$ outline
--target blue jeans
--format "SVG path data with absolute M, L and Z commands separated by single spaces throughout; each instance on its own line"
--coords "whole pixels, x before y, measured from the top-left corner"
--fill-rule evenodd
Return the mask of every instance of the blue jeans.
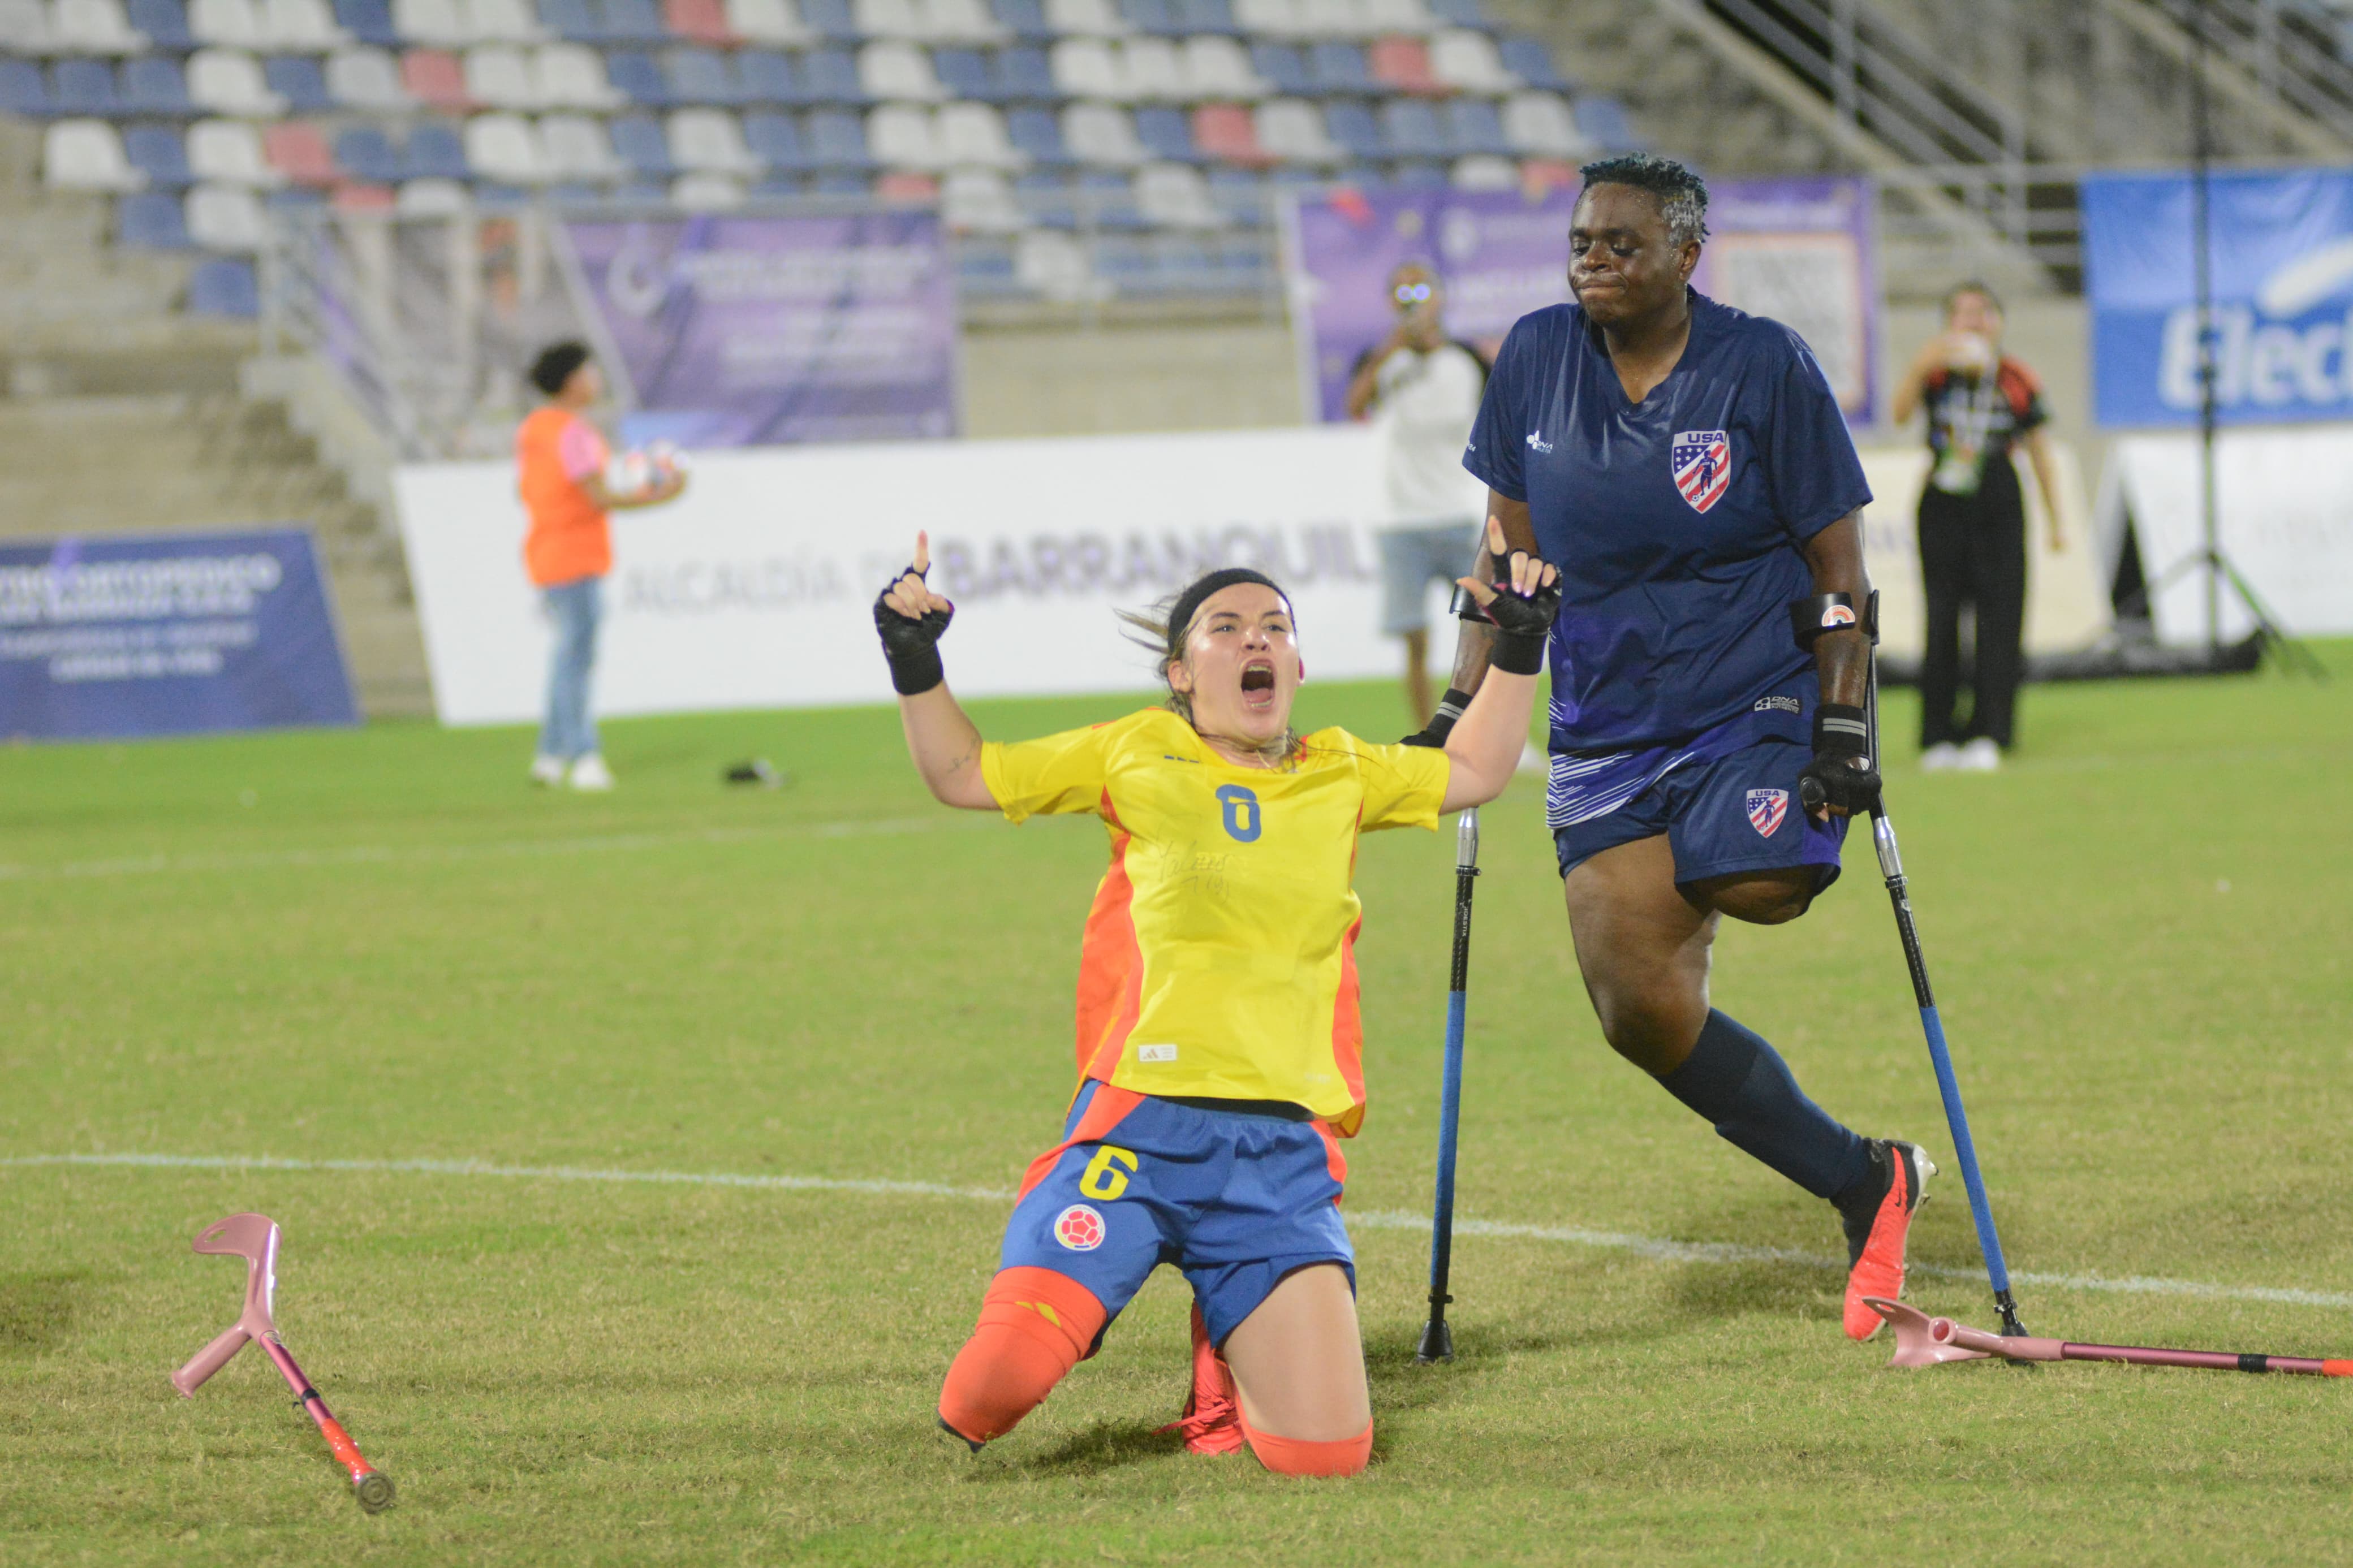
M 545 720 L 538 745 L 539 754 L 568 761 L 598 752 L 598 737 L 589 711 L 589 689 L 602 606 L 602 578 L 593 576 L 543 589 L 544 604 L 557 633 L 552 654 Z

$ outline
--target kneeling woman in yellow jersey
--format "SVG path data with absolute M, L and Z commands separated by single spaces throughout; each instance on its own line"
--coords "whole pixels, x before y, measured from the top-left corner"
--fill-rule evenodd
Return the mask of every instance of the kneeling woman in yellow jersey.
M 1106 724 L 1020 743 L 986 742 L 946 688 L 937 645 L 953 608 L 926 586 L 927 544 L 920 535 L 913 563 L 875 605 L 913 758 L 940 801 L 1021 819 L 1039 813 L 1094 813 L 1107 826 L 1111 859 L 1086 923 L 1078 999 L 1079 1088 L 1061 1142 L 1030 1165 L 976 1331 L 951 1367 L 940 1402 L 941 1424 L 976 1447 L 1012 1428 L 1082 1358 L 1159 1262 L 1179 1266 L 1196 1290 L 1196 1390 L 1189 1447 L 1251 1447 L 1269 1468 L 1290 1474 L 1351 1475 L 1366 1465 L 1373 1430 L 1354 1298 L 1353 1253 L 1337 1209 L 1345 1166 L 1335 1137 L 1353 1134 L 1364 1112 L 1357 986 L 1352 949 L 1362 909 L 1350 882 L 1360 832 L 1436 823 L 1437 816 L 1494 799 L 1514 774 L 1529 725 L 1545 638 L 1559 597 L 1553 568 L 1519 553 L 1496 563 L 1500 592 L 1465 582 L 1499 626 L 1493 672 L 1440 750 L 1370 744 L 1337 728 L 1295 737 L 1289 718 L 1303 672 L 1290 604 L 1272 582 L 1246 569 L 1213 573 L 1186 589 L 1159 626 L 1169 703 Z

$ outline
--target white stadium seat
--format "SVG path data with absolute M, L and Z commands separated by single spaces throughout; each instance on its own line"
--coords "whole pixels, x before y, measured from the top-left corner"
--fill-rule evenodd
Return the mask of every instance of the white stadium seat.
M 1061 111 L 1060 127 L 1065 146 L 1075 157 L 1087 163 L 1130 168 L 1145 162 L 1148 154 L 1136 139 L 1130 115 L 1123 109 L 1103 103 L 1080 103 L 1068 106 Z
M 538 126 L 543 156 L 552 180 L 593 183 L 617 180 L 628 172 L 613 152 L 609 139 L 601 122 L 585 116 L 558 114 L 543 117 Z
M 406 43 L 442 48 L 460 48 L 471 40 L 471 27 L 460 12 L 458 0 L 392 0 L 393 26 Z
M 387 52 L 380 48 L 364 47 L 340 50 L 328 58 L 324 76 L 329 91 L 341 103 L 361 110 L 399 114 L 414 109 L 414 101 L 401 84 L 397 66 Z
M 260 248 L 267 237 L 266 220 L 259 198 L 252 190 L 233 186 L 200 184 L 189 192 L 184 203 L 185 224 L 193 241 L 206 248 L 234 253 L 250 253 Z
M 1024 219 L 1004 174 L 990 169 L 965 168 L 952 171 L 944 177 L 941 189 L 941 212 L 951 228 L 962 232 L 1008 234 L 1019 231 Z
M 150 44 L 146 37 L 130 26 L 121 0 L 58 0 L 50 15 L 49 41 L 60 52 L 115 56 L 145 52 Z M 9 35 L 6 17 L 0 17 L 0 37 L 6 37 L 12 47 L 26 47 Z
M 1248 100 L 1271 96 L 1273 87 L 1258 75 L 1241 44 L 1233 38 L 1213 36 L 1197 36 L 1184 40 L 1182 59 L 1188 97 L 1197 100 Z
M 1254 117 L 1259 144 L 1269 154 L 1290 163 L 1336 163 L 1344 161 L 1345 153 L 1327 137 L 1322 116 L 1314 105 L 1298 99 L 1274 99 L 1257 106 Z
M 50 10 L 39 0 L 0 0 L 0 39 L 5 39 L 9 52 L 24 55 L 42 55 L 55 52 L 58 47 L 54 32 Z
M 886 104 L 871 111 L 865 121 L 868 150 L 876 160 L 892 168 L 927 171 L 939 169 L 944 162 L 937 124 L 932 111 L 916 104 Z
M 1363 0 L 1369 29 L 1376 34 L 1426 35 L 1436 30 L 1440 25 L 1423 0 Z
M 948 167 L 1005 169 L 1018 168 L 1027 161 L 1010 143 L 1003 116 L 994 106 L 958 100 L 940 109 L 935 121 L 943 161 Z
M 255 7 L 262 47 L 283 53 L 324 53 L 352 43 L 350 36 L 337 25 L 325 0 L 259 0 Z
M 187 90 L 192 100 L 200 107 L 224 115 L 270 120 L 284 115 L 288 106 L 283 97 L 268 89 L 259 63 L 251 55 L 227 48 L 210 47 L 198 50 L 189 58 L 186 72 Z
M 44 176 L 46 184 L 56 189 L 124 192 L 143 188 L 146 176 L 130 164 L 120 135 L 112 125 L 99 120 L 63 120 L 49 124 L 44 134 Z
M 1125 98 L 1125 86 L 1111 46 L 1097 37 L 1065 37 L 1053 44 L 1048 57 L 1054 85 L 1066 97 L 1118 100 Z
M 853 20 L 859 33 L 868 37 L 907 40 L 921 38 L 927 33 L 923 19 L 918 16 L 914 0 L 854 0 Z
M 1118 73 L 1126 99 L 1142 101 L 1183 101 L 1187 96 L 1187 81 L 1176 44 L 1165 38 L 1141 37 L 1125 41 L 1118 47 Z
M 249 48 L 261 47 L 263 43 L 259 16 L 250 0 L 193 0 L 188 8 L 188 24 L 192 34 L 199 43 Z
M 725 12 L 731 30 L 750 43 L 757 46 L 799 47 L 815 42 L 815 35 L 802 22 L 795 0 L 726 0 Z
M 550 44 L 534 52 L 532 72 L 539 103 L 546 107 L 593 110 L 619 108 L 625 104 L 627 96 L 609 86 L 601 55 L 586 46 L 575 44 Z
M 1520 182 L 1519 169 L 1510 160 L 1494 156 L 1481 155 L 1461 158 L 1453 164 L 1451 174 L 1451 184 L 1458 188 L 1472 190 L 1507 190 L 1516 188 Z
M 1126 34 L 1130 28 L 1112 0 L 1044 0 L 1043 14 L 1046 24 L 1057 33 L 1103 37 L 1113 37 Z
M 469 50 L 464 58 L 464 79 L 468 96 L 477 102 L 494 109 L 526 110 L 538 107 L 541 98 L 527 59 L 521 50 L 509 46 L 480 46 Z
M 1162 163 L 1146 165 L 1135 177 L 1137 205 L 1148 221 L 1160 227 L 1207 229 L 1226 226 L 1227 219 L 1211 198 L 1206 181 L 1200 171 L 1183 164 Z
M 1569 104 L 1556 93 L 1527 91 L 1514 95 L 1503 107 L 1501 121 L 1505 138 L 1516 149 L 1535 155 L 1566 159 L 1582 158 L 1596 150 L 1577 127 Z
M 1503 67 L 1493 40 L 1482 32 L 1450 27 L 1433 36 L 1430 46 L 1432 72 L 1441 81 L 1461 90 L 1493 94 L 1512 91 L 1522 85 L 1518 78 Z
M 543 183 L 548 177 L 547 162 L 532 125 L 517 115 L 491 112 L 470 118 L 464 129 L 464 147 L 468 163 L 478 176 L 509 184 L 527 185 Z
M 742 205 L 744 200 L 744 189 L 737 180 L 728 175 L 711 173 L 697 173 L 684 175 L 674 181 L 670 188 L 670 201 L 679 207 L 689 212 L 715 212 L 731 210 Z
M 1051 230 L 1033 230 L 1022 233 L 1016 246 L 1016 276 L 1023 288 L 1050 300 L 1071 301 L 1108 296 L 1110 289 L 1093 278 L 1085 254 L 1072 237 Z
M 928 24 L 928 35 L 934 42 L 952 45 L 984 45 L 1003 41 L 1008 35 L 1003 26 L 996 21 L 983 0 L 915 0 Z
M 252 124 L 232 120 L 204 120 L 192 126 L 186 138 L 186 153 L 191 172 L 198 181 L 247 187 L 276 186 L 284 183 L 283 174 L 267 164 L 259 134 Z
M 480 41 L 530 44 L 543 41 L 546 36 L 525 0 L 470 0 L 462 15 L 473 37 Z
M 710 108 L 679 110 L 668 118 L 667 138 L 671 158 L 682 169 L 694 172 L 756 175 L 763 166 L 747 150 L 736 118 L 726 110 Z
M 1232 11 L 1237 26 L 1246 34 L 1278 38 L 1292 38 L 1303 36 L 1303 31 L 1296 0 L 1233 0 Z
M 407 181 L 399 188 L 396 202 L 395 213 L 401 217 L 443 217 L 461 216 L 470 210 L 470 199 L 465 186 L 458 181 L 434 178 Z
M 1298 25 L 1302 35 L 1312 37 L 1349 38 L 1366 37 L 1371 29 L 1361 0 L 1296 0 Z
M 857 62 L 860 86 L 870 97 L 886 101 L 902 100 L 934 101 L 947 96 L 933 68 L 928 53 L 920 47 L 904 41 L 886 40 L 868 44 L 860 50 Z

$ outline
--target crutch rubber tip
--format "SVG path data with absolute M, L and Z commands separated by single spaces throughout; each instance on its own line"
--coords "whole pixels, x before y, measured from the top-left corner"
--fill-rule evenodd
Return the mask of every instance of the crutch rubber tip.
M 1450 1325 L 1441 1321 L 1432 1321 L 1425 1324 L 1416 1358 L 1417 1362 L 1424 1364 L 1453 1361 L 1454 1353 Z
M 371 1471 L 354 1480 L 356 1500 L 364 1513 L 373 1514 L 380 1512 L 392 1506 L 395 1500 L 395 1487 L 390 1478 L 380 1472 Z

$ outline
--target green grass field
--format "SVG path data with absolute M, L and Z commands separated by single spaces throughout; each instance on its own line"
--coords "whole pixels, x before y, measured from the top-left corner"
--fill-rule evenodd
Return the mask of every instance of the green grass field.
M 931 1429 L 937 1381 L 969 1327 L 1021 1165 L 1055 1136 L 1069 1088 L 1077 931 L 1104 851 L 1092 821 L 1004 824 L 930 805 L 881 710 L 620 721 L 607 735 L 622 789 L 604 799 L 530 791 L 527 735 L 405 726 L 200 742 L 0 751 L 0 1563 L 100 1563 L 1004 1562 L 2341 1562 L 2353 1537 L 2353 1383 L 2102 1368 L 1883 1370 L 1888 1348 L 1842 1339 L 1831 1214 L 1722 1142 L 1603 1045 L 1577 984 L 1533 784 L 1489 809 L 1473 972 L 1461 1209 L 1494 1228 L 1458 1245 L 1458 1363 L 1417 1367 L 1451 885 L 1451 833 L 1369 838 L 1360 862 L 1372 1108 L 1349 1184 L 1379 1437 L 1371 1471 L 1348 1483 L 1290 1482 L 1155 1436 L 1185 1389 L 1185 1288 L 1165 1270 L 1046 1407 L 977 1460 L 955 1456 Z M 1999 776 L 1921 776 L 1899 747 L 1891 788 L 1929 954 L 2031 1328 L 2073 1338 L 2353 1355 L 2353 645 L 2334 645 L 2330 686 L 2276 679 L 2032 689 L 2022 755 Z M 1715 1000 L 1780 1045 L 1816 1099 L 1866 1131 L 1921 1138 L 1946 1168 L 1915 1233 L 1915 1301 L 1987 1322 L 1974 1243 L 1883 896 L 1860 841 L 1844 881 L 1796 926 L 1725 932 Z M 249 1352 L 187 1402 L 165 1375 L 235 1315 L 239 1268 L 187 1250 L 201 1225 L 253 1207 L 284 1225 L 279 1318 L 290 1344 L 401 1497 L 366 1519 L 267 1363 Z M 1402 728 L 1388 688 L 1310 687 L 1302 716 L 1387 738 Z M 1035 732 L 1124 710 L 1100 700 L 980 705 L 991 733 Z M 797 771 L 786 794 L 724 791 L 719 767 L 760 752 Z M 729 1174 L 741 1184 L 586 1179 L 582 1173 Z M 126 1154 L 288 1165 L 136 1164 Z

